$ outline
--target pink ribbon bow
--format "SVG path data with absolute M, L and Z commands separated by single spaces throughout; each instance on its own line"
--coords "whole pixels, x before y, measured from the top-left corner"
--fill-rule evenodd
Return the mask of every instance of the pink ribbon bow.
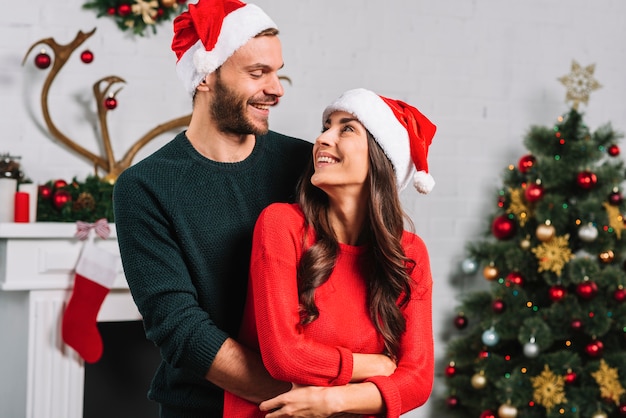
M 110 228 L 107 219 L 103 218 L 98 220 L 94 223 L 89 223 L 81 221 L 76 221 L 77 230 L 74 236 L 80 240 L 84 240 L 88 238 L 91 229 L 94 229 L 96 233 L 100 238 L 105 239 L 109 238 L 110 232 Z

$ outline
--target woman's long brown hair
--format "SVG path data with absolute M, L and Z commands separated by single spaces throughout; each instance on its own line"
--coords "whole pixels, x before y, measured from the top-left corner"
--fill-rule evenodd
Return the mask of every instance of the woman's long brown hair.
M 362 271 L 369 272 L 365 278 L 368 291 L 368 302 L 370 317 L 383 338 L 387 354 L 397 359 L 400 338 L 406 327 L 405 320 L 400 310 L 411 298 L 410 273 L 416 263 L 405 255 L 400 241 L 403 232 L 405 219 L 410 224 L 402 209 L 398 194 L 393 166 L 371 134 L 367 131 L 370 167 L 368 177 L 370 196 L 368 203 L 366 221 L 360 238 L 366 244 L 367 252 L 363 257 L 364 262 L 368 263 Z M 315 290 L 329 278 L 337 260 L 339 245 L 328 218 L 328 197 L 324 192 L 311 184 L 310 179 L 314 170 L 312 161 L 298 185 L 298 200 L 305 216 L 306 227 L 311 226 L 315 232 L 316 242 L 305 250 L 298 268 L 298 283 L 301 311 L 301 324 L 305 325 L 318 318 L 319 312 L 314 300 Z M 306 234 L 302 242 L 304 247 L 308 241 Z

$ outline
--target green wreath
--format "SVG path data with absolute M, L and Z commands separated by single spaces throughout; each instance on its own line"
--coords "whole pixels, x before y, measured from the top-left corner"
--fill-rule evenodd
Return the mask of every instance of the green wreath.
M 187 0 L 92 0 L 84 4 L 83 8 L 96 10 L 98 18 L 105 16 L 113 18 L 120 29 L 123 31 L 131 30 L 134 34 L 143 36 L 149 27 L 156 34 L 156 26 L 162 22 L 173 18 L 182 12 L 186 4 Z

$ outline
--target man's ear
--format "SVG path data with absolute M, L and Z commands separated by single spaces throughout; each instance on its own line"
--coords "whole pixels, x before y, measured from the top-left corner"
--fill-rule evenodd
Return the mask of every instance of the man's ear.
M 201 91 L 211 91 L 213 86 L 214 78 L 215 78 L 214 73 L 206 74 L 198 86 L 197 89 Z

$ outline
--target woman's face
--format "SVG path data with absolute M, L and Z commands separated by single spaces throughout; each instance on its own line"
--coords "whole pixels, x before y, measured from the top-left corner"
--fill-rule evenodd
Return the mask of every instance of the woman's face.
M 363 190 L 369 169 L 369 157 L 367 135 L 366 128 L 351 114 L 340 110 L 332 113 L 325 122 L 321 135 L 316 139 L 313 149 L 314 173 L 311 178 L 311 184 L 323 190 L 328 194 L 333 188 L 360 194 Z

